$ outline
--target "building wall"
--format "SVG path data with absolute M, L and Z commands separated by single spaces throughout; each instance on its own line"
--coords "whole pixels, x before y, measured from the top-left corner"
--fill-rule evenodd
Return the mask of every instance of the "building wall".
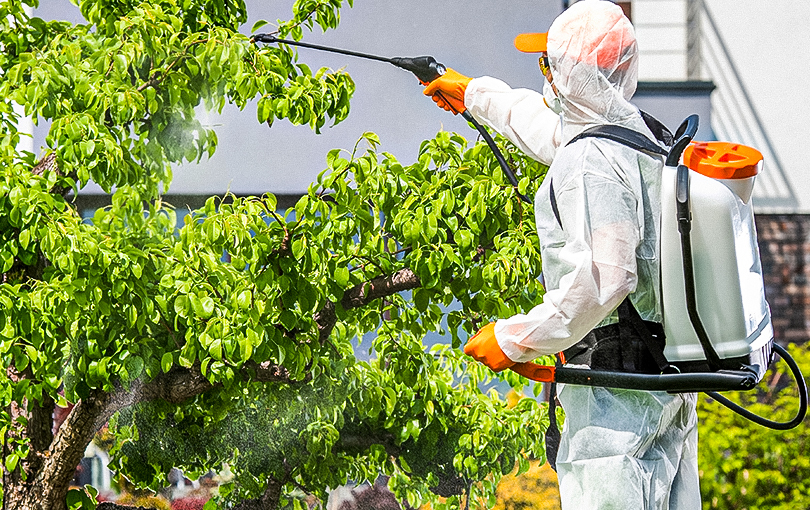
M 687 0 L 633 0 L 631 11 L 639 47 L 639 79 L 651 81 L 684 81 L 690 78 L 687 73 Z
M 757 216 L 756 221 L 760 253 L 764 273 L 766 297 L 771 308 L 775 337 L 777 341 L 802 343 L 807 341 L 810 334 L 810 289 L 807 282 L 810 277 L 810 215 L 766 215 Z
M 810 2 L 745 0 L 632 0 L 632 13 L 640 48 L 640 80 L 692 80 L 713 81 L 718 88 L 713 95 L 713 130 L 718 138 L 753 146 L 763 153 L 765 165 L 754 194 L 754 203 L 758 212 L 781 213 L 810 213 L 810 187 L 803 185 L 810 176 L 805 148 L 810 134 L 810 66 L 805 63 L 810 50 Z

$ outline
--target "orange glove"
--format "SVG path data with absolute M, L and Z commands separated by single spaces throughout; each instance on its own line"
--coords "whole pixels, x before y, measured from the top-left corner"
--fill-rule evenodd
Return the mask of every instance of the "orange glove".
M 464 97 L 466 88 L 472 78 L 464 76 L 449 67 L 443 75 L 429 83 L 424 90 L 424 94 L 428 96 L 432 96 L 433 101 L 440 107 L 455 114 L 462 113 L 466 110 L 464 103 Z
M 555 382 L 555 366 L 548 366 L 537 364 L 533 362 L 525 362 L 523 363 L 517 363 L 510 367 L 511 370 L 531 380 L 542 382 Z
M 480 362 L 497 372 L 515 365 L 513 361 L 507 357 L 498 344 L 494 332 L 494 327 L 495 323 L 493 322 L 480 329 L 467 343 L 464 348 L 465 354 L 472 356 L 475 360 Z

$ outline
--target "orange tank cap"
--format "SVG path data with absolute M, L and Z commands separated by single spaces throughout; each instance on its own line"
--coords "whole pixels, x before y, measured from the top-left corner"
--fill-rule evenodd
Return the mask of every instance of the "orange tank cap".
M 762 154 L 754 148 L 739 144 L 726 142 L 716 142 L 695 142 L 689 145 L 684 152 L 683 157 L 684 164 L 689 168 L 705 176 L 720 179 L 742 179 L 756 176 L 759 170 L 759 164 L 763 159 Z

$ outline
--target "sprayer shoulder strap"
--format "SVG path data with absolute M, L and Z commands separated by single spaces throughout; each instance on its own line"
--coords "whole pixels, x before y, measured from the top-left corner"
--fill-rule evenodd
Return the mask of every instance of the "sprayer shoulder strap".
M 656 138 L 657 142 L 651 140 L 642 133 L 622 126 L 610 124 L 597 126 L 587 129 L 569 141 L 566 146 L 584 138 L 602 138 L 611 140 L 638 151 L 647 152 L 658 155 L 667 156 L 668 152 L 667 148 L 673 144 L 674 138 L 670 130 L 654 117 L 644 111 L 640 111 L 641 116 L 647 126 Z M 549 191 L 551 207 L 558 224 L 562 229 L 562 225 L 552 181 L 550 181 Z
M 668 154 L 668 150 L 641 133 L 625 127 L 616 125 L 602 125 L 587 129 L 572 139 L 567 145 L 585 138 L 602 138 L 614 141 L 638 151 L 642 151 L 665 156 Z

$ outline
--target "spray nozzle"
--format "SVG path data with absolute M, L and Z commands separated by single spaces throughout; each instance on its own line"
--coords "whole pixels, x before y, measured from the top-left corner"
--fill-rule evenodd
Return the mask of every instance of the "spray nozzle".
M 280 40 L 278 38 L 270 34 L 256 34 L 250 37 L 250 42 L 253 43 L 257 42 L 270 43 L 274 43 Z
M 443 75 L 446 71 L 446 67 L 442 64 L 437 62 L 432 56 L 420 56 L 418 57 L 394 57 L 390 59 L 391 63 L 396 66 L 409 71 L 413 73 L 421 82 L 428 83 Z

